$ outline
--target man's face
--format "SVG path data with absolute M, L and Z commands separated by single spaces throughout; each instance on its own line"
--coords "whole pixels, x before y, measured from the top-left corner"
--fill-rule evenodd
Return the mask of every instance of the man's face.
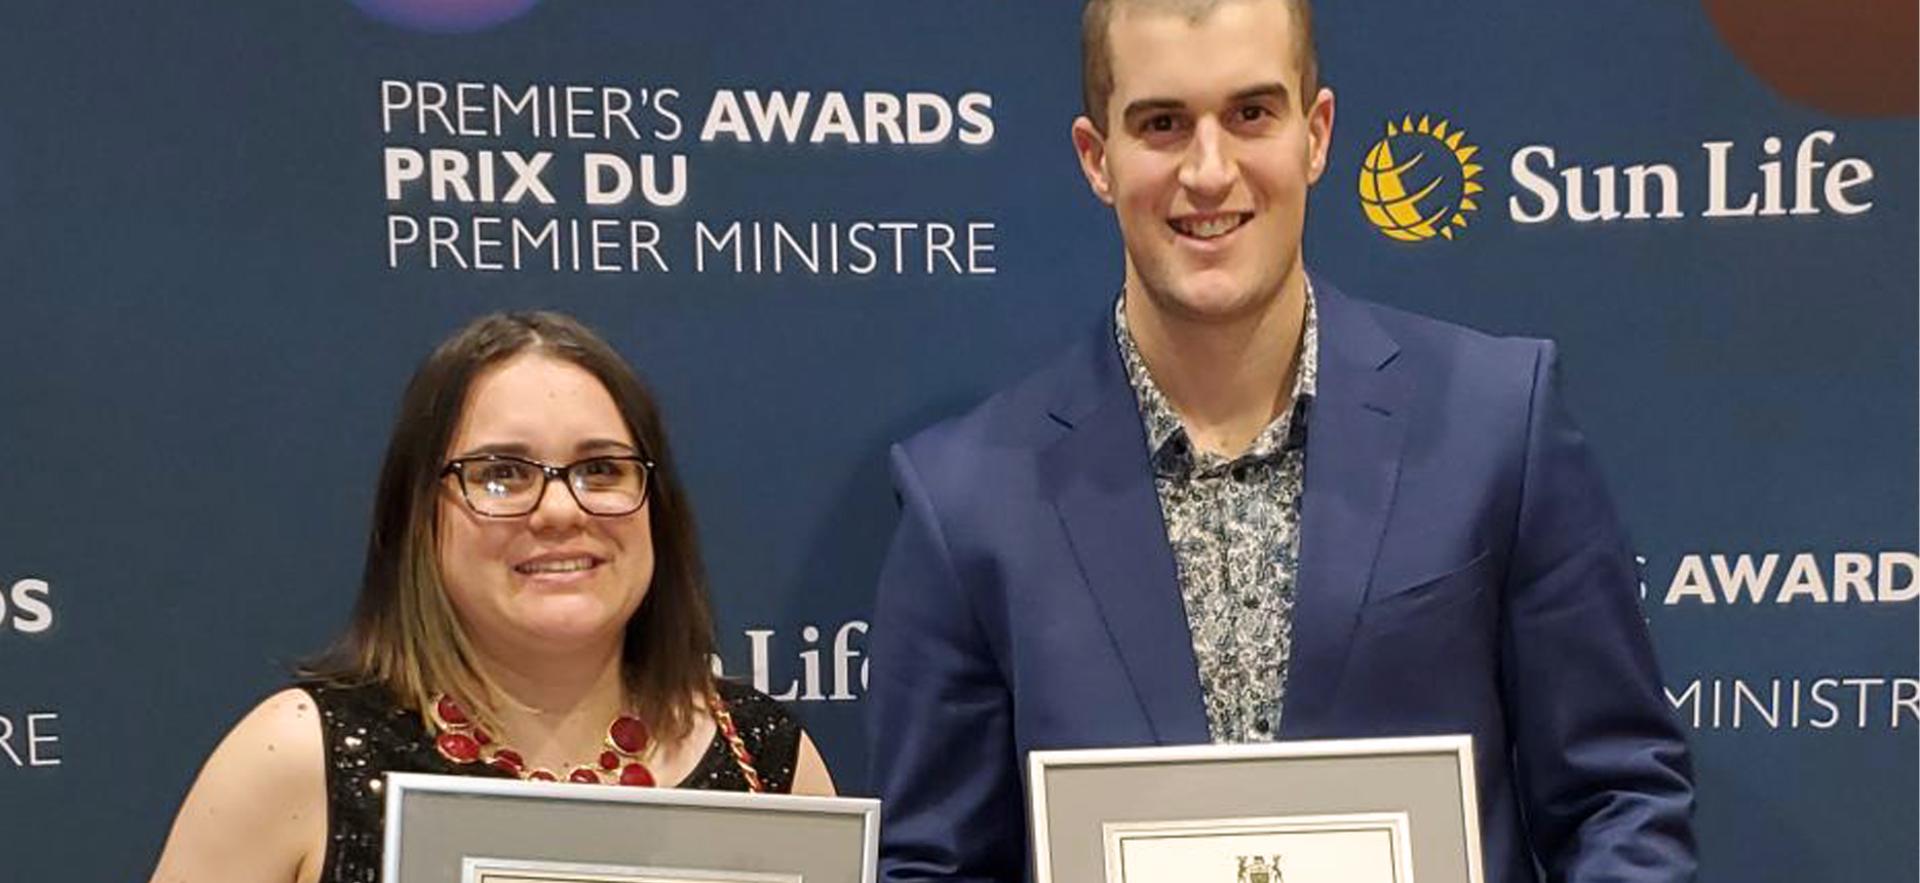
M 1304 110 L 1292 14 L 1282 0 L 1245 0 L 1223 4 L 1195 23 L 1182 15 L 1122 8 L 1110 22 L 1112 82 L 1104 136 L 1085 116 L 1075 121 L 1074 138 L 1082 166 L 1096 195 L 1114 207 L 1127 252 L 1127 286 L 1169 317 L 1214 322 L 1240 319 L 1272 305 L 1298 266 L 1307 192 L 1322 172 L 1333 116 L 1333 93 L 1320 89 Z

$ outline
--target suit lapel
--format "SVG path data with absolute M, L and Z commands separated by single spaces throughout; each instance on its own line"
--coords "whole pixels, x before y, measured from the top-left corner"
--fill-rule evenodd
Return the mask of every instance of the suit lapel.
M 1208 729 L 1184 607 L 1149 464 L 1143 425 L 1114 343 L 1112 325 L 1103 324 L 1103 337 L 1084 347 L 1050 414 L 1070 431 L 1040 456 L 1044 482 L 1064 525 L 1073 552 L 1155 735 L 1161 745 L 1208 742 Z
M 1282 721 L 1283 735 L 1312 735 L 1313 724 L 1331 706 L 1376 557 L 1399 474 L 1413 379 L 1394 365 L 1399 348 L 1364 308 L 1316 280 L 1321 339 L 1317 396 L 1310 415 L 1304 491 L 1301 560 L 1292 631 L 1294 637 Z

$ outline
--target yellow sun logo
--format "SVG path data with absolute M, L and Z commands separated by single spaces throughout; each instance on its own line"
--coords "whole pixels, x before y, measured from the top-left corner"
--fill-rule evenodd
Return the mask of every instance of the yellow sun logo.
M 1465 132 L 1442 120 L 1436 123 L 1424 114 L 1416 124 L 1410 114 L 1397 124 L 1389 120 L 1384 137 L 1371 148 L 1364 161 L 1359 180 L 1360 203 L 1368 220 L 1387 237 L 1403 241 L 1425 241 L 1437 236 L 1452 240 L 1456 229 L 1468 226 L 1467 215 L 1479 207 L 1474 197 L 1485 189 L 1475 180 L 1483 169 L 1470 161 L 1479 148 L 1465 142 Z M 1440 157 L 1420 169 L 1430 155 Z

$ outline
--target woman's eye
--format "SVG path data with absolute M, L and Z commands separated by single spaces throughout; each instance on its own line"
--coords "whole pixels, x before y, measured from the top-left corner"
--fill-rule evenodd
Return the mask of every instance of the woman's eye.
M 505 462 L 483 463 L 474 476 L 480 484 L 490 490 L 508 490 L 527 484 L 530 471 L 524 464 Z
M 636 469 L 635 465 L 629 461 L 614 459 L 584 461 L 574 467 L 574 480 L 577 486 L 600 489 L 609 488 L 621 488 L 630 485 Z

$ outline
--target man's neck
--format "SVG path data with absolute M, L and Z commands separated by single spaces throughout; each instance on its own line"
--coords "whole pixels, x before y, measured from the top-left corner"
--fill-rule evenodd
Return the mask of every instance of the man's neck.
M 1227 321 L 1206 321 L 1169 313 L 1156 307 L 1145 294 L 1130 284 L 1124 304 L 1129 329 L 1156 386 L 1180 418 L 1192 445 L 1202 451 L 1232 458 L 1245 451 L 1264 428 L 1291 404 L 1291 394 L 1298 368 L 1307 299 L 1305 274 L 1295 271 L 1283 285 L 1280 294 L 1256 312 Z

